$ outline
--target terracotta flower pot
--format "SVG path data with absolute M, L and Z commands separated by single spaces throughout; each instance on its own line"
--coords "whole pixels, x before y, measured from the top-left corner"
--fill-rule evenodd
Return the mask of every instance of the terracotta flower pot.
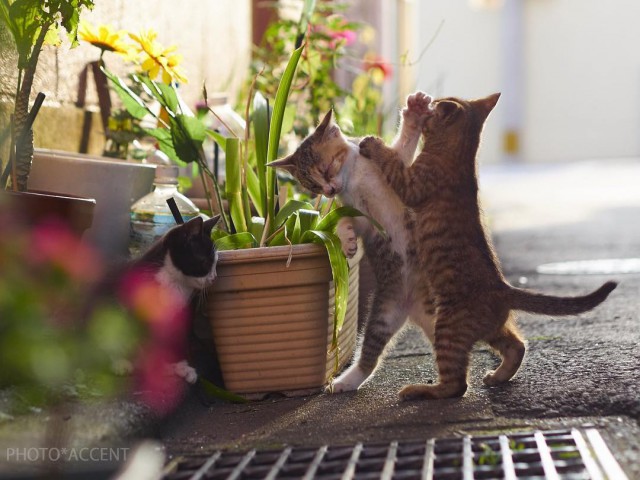
M 287 246 L 219 252 L 217 270 L 218 276 L 208 293 L 207 311 L 226 388 L 239 394 L 266 394 L 272 392 L 281 392 L 289 395 L 304 394 L 321 389 L 335 372 L 335 352 L 330 352 L 333 328 L 334 290 L 330 266 L 325 247 L 313 244 L 294 245 L 290 266 L 286 266 L 291 249 Z M 339 336 L 339 368 L 343 367 L 351 358 L 355 347 L 357 332 L 358 303 L 359 254 L 350 262 L 348 307 L 344 324 Z

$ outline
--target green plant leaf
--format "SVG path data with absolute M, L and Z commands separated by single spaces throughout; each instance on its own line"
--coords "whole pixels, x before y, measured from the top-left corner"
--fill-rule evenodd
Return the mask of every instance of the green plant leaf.
M 23 69 L 27 67 L 37 37 L 43 25 L 40 14 L 42 9 L 41 2 L 33 0 L 16 0 L 11 3 L 7 0 L 2 0 L 2 18 L 12 34 L 18 51 L 18 68 Z
M 178 156 L 173 145 L 173 141 L 171 133 L 168 129 L 164 128 L 155 128 L 151 129 L 146 129 L 145 132 L 149 135 L 156 139 L 159 149 L 169 157 L 173 161 L 182 166 L 186 165 Z
M 249 167 L 246 171 L 247 190 L 252 202 L 255 209 L 260 216 L 264 216 L 263 205 L 261 195 L 261 186 L 258 175 L 253 168 Z
M 319 218 L 320 214 L 317 210 L 309 209 L 300 209 L 298 212 L 300 231 L 302 235 L 307 231 L 315 228 Z
M 238 395 L 221 388 L 215 385 L 202 377 L 198 377 L 198 382 L 202 387 L 205 393 L 211 397 L 227 401 L 233 403 L 248 403 L 248 400 Z
M 277 158 L 284 113 L 291 86 L 301 54 L 305 46 L 301 46 L 293 52 L 282 76 L 279 83 L 272 114 L 270 121 L 268 149 L 267 150 L 267 163 L 273 161 Z M 275 215 L 276 175 L 274 169 L 268 169 L 266 173 L 267 193 L 267 219 L 273 219 Z M 275 230 L 272 225 L 269 234 Z
M 226 152 L 226 137 L 225 137 L 218 132 L 215 131 L 210 129 L 206 129 L 206 134 L 212 138 L 218 145 L 222 150 Z
M 269 136 L 269 107 L 268 102 L 260 92 L 256 92 L 254 96 L 253 105 L 253 113 L 252 117 L 254 128 L 254 140 L 255 144 L 257 179 L 258 177 L 260 192 L 260 209 L 264 212 L 261 214 L 266 215 L 267 201 L 267 177 L 266 170 L 267 155 Z
M 249 232 L 242 232 L 240 233 L 232 234 L 219 238 L 214 242 L 217 249 L 220 250 L 231 250 L 247 248 L 254 248 L 258 246 L 258 243 L 255 237 Z
M 206 128 L 202 122 L 194 116 L 190 116 L 183 114 L 177 114 L 176 116 L 169 119 L 171 129 L 171 136 L 174 148 L 178 157 L 184 162 L 188 163 L 199 160 L 203 142 L 206 136 Z
M 349 278 L 349 269 L 347 261 L 342 251 L 340 239 L 334 234 L 329 232 L 316 230 L 308 230 L 302 237 L 302 242 L 311 242 L 324 245 L 327 250 L 331 267 L 333 277 L 335 293 L 334 328 L 333 327 L 332 350 L 336 349 L 338 344 L 338 335 L 343 325 L 346 313 L 348 300 Z
M 380 233 L 385 234 L 385 230 L 383 228 L 376 220 L 353 207 L 347 206 L 341 206 L 327 213 L 318 223 L 315 228 L 318 230 L 333 232 L 339 220 L 344 217 L 351 217 L 364 216 L 369 220 Z
M 296 212 L 301 209 L 308 209 L 312 211 L 313 207 L 310 203 L 292 199 L 287 202 L 279 211 L 275 218 L 273 225 L 273 230 L 277 230 L 281 225 L 285 223 L 290 216 Z
M 114 89 L 127 111 L 136 119 L 142 119 L 148 114 L 153 115 L 153 112 L 148 108 L 143 100 L 126 85 L 124 81 L 104 68 L 101 69 L 112 83 Z
M 241 168 L 239 154 L 239 139 L 232 137 L 226 138 L 226 194 L 229 205 L 229 212 L 237 233 L 248 231 L 242 195 L 242 189 Z

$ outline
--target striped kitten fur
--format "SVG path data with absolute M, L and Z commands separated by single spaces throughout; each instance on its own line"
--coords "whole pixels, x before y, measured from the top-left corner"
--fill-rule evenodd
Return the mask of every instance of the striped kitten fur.
M 411 165 L 376 137 L 366 137 L 360 144 L 360 154 L 369 158 L 380 168 L 387 182 L 415 216 L 404 261 L 412 269 L 410 274 L 414 287 L 408 294 L 414 308 L 421 308 L 428 314 L 434 314 L 432 330 L 428 335 L 434 347 L 439 377 L 438 383 L 430 385 L 408 385 L 399 392 L 402 399 L 429 399 L 461 396 L 466 392 L 470 352 L 476 342 L 485 341 L 501 356 L 502 361 L 498 368 L 485 376 L 484 384 L 494 385 L 509 381 L 518 370 L 525 353 L 525 343 L 516 326 L 514 309 L 547 315 L 569 315 L 588 311 L 604 301 L 617 284 L 609 281 L 590 294 L 578 297 L 560 297 L 540 294 L 512 287 L 504 278 L 489 238 L 483 226 L 478 196 L 476 157 L 481 131 L 487 117 L 498 101 L 499 93 L 482 99 L 470 101 L 453 98 L 444 98 L 428 103 L 424 94 L 421 105 L 415 105 L 416 114 L 424 119 L 422 129 L 424 144 L 422 151 Z M 376 343 L 384 343 L 393 327 L 372 332 Z M 375 358 L 364 359 L 365 347 L 359 363 L 364 363 L 363 371 L 368 372 Z
M 270 165 L 285 169 L 295 176 L 301 185 L 312 192 L 330 197 L 336 195 L 343 204 L 352 206 L 376 219 L 385 229 L 386 235 L 382 235 L 365 219 L 341 219 L 337 229 L 347 256 L 355 254 L 356 234 L 362 237 L 366 255 L 371 264 L 376 280 L 369 316 L 352 365 L 332 383 L 330 390 L 336 392 L 355 390 L 372 374 L 386 345 L 405 322 L 408 316 L 432 336 L 431 312 L 424 311 L 422 298 L 423 291 L 414 294 L 412 271 L 408 268 L 407 257 L 411 232 L 415 226 L 415 216 L 412 209 L 406 207 L 384 179 L 379 169 L 369 161 L 360 156 L 358 146 L 343 136 L 338 126 L 332 123 L 330 111 L 313 134 L 306 138 L 293 154 Z M 390 148 L 407 166 L 412 161 L 421 131 L 423 111 L 418 107 L 431 101 L 424 94 L 418 93 L 409 97 L 407 108 L 403 111 L 401 130 Z

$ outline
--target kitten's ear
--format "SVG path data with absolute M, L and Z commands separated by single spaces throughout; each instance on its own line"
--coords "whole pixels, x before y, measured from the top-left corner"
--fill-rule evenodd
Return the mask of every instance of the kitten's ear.
M 321 133 L 323 134 L 326 129 L 331 123 L 333 110 L 331 108 L 325 115 L 321 122 L 316 129 L 316 131 Z
M 488 116 L 495 106 L 496 105 L 501 94 L 499 93 L 495 93 L 484 98 L 473 101 L 483 112 L 485 116 Z
M 317 138 L 319 136 L 321 137 L 321 141 L 326 141 L 334 137 L 339 135 L 340 129 L 336 124 L 332 122 L 332 117 L 333 111 L 329 110 L 315 131 L 313 135 Z
M 203 228 L 203 217 L 197 216 L 187 222 L 187 223 L 183 224 L 182 228 L 184 228 L 186 234 L 190 236 L 201 235 Z
M 208 236 L 210 236 L 212 230 L 218 222 L 222 216 L 219 214 L 203 222 L 203 233 L 207 235 Z
M 295 153 L 281 159 L 276 160 L 265 164 L 270 167 L 277 168 L 281 168 L 291 173 L 295 173 L 297 170 L 297 164 L 295 156 Z
M 460 108 L 456 102 L 444 100 L 437 103 L 435 109 L 436 115 L 444 119 L 452 116 L 458 112 Z

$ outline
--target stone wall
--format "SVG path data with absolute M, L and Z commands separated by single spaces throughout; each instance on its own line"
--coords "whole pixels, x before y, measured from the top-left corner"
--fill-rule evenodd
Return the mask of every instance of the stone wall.
M 159 41 L 166 46 L 175 44 L 184 58 L 183 64 L 189 80 L 188 84 L 181 86 L 181 92 L 188 104 L 193 105 L 200 97 L 203 81 L 209 92 L 228 92 L 233 99 L 246 75 L 250 54 L 251 31 L 250 0 L 135 0 L 97 0 L 94 11 L 85 11 L 83 17 L 95 24 L 107 23 L 117 28 L 135 32 L 143 28 L 152 28 L 159 32 Z M 41 90 L 48 96 L 35 125 L 35 142 L 37 147 L 78 151 L 83 123 L 91 120 L 90 153 L 101 153 L 104 143 L 96 98 L 91 78 L 85 109 L 75 107 L 78 91 L 78 76 L 87 63 L 97 59 L 99 51 L 93 46 L 83 44 L 72 50 L 66 45 L 56 48 L 46 46 L 40 58 L 33 96 Z M 0 134 L 6 131 L 17 78 L 17 57 L 11 38 L 2 25 L 0 29 Z M 104 58 L 109 68 L 123 73 L 124 66 L 117 56 L 107 53 Z M 6 154 L 1 157 L 6 162 Z

